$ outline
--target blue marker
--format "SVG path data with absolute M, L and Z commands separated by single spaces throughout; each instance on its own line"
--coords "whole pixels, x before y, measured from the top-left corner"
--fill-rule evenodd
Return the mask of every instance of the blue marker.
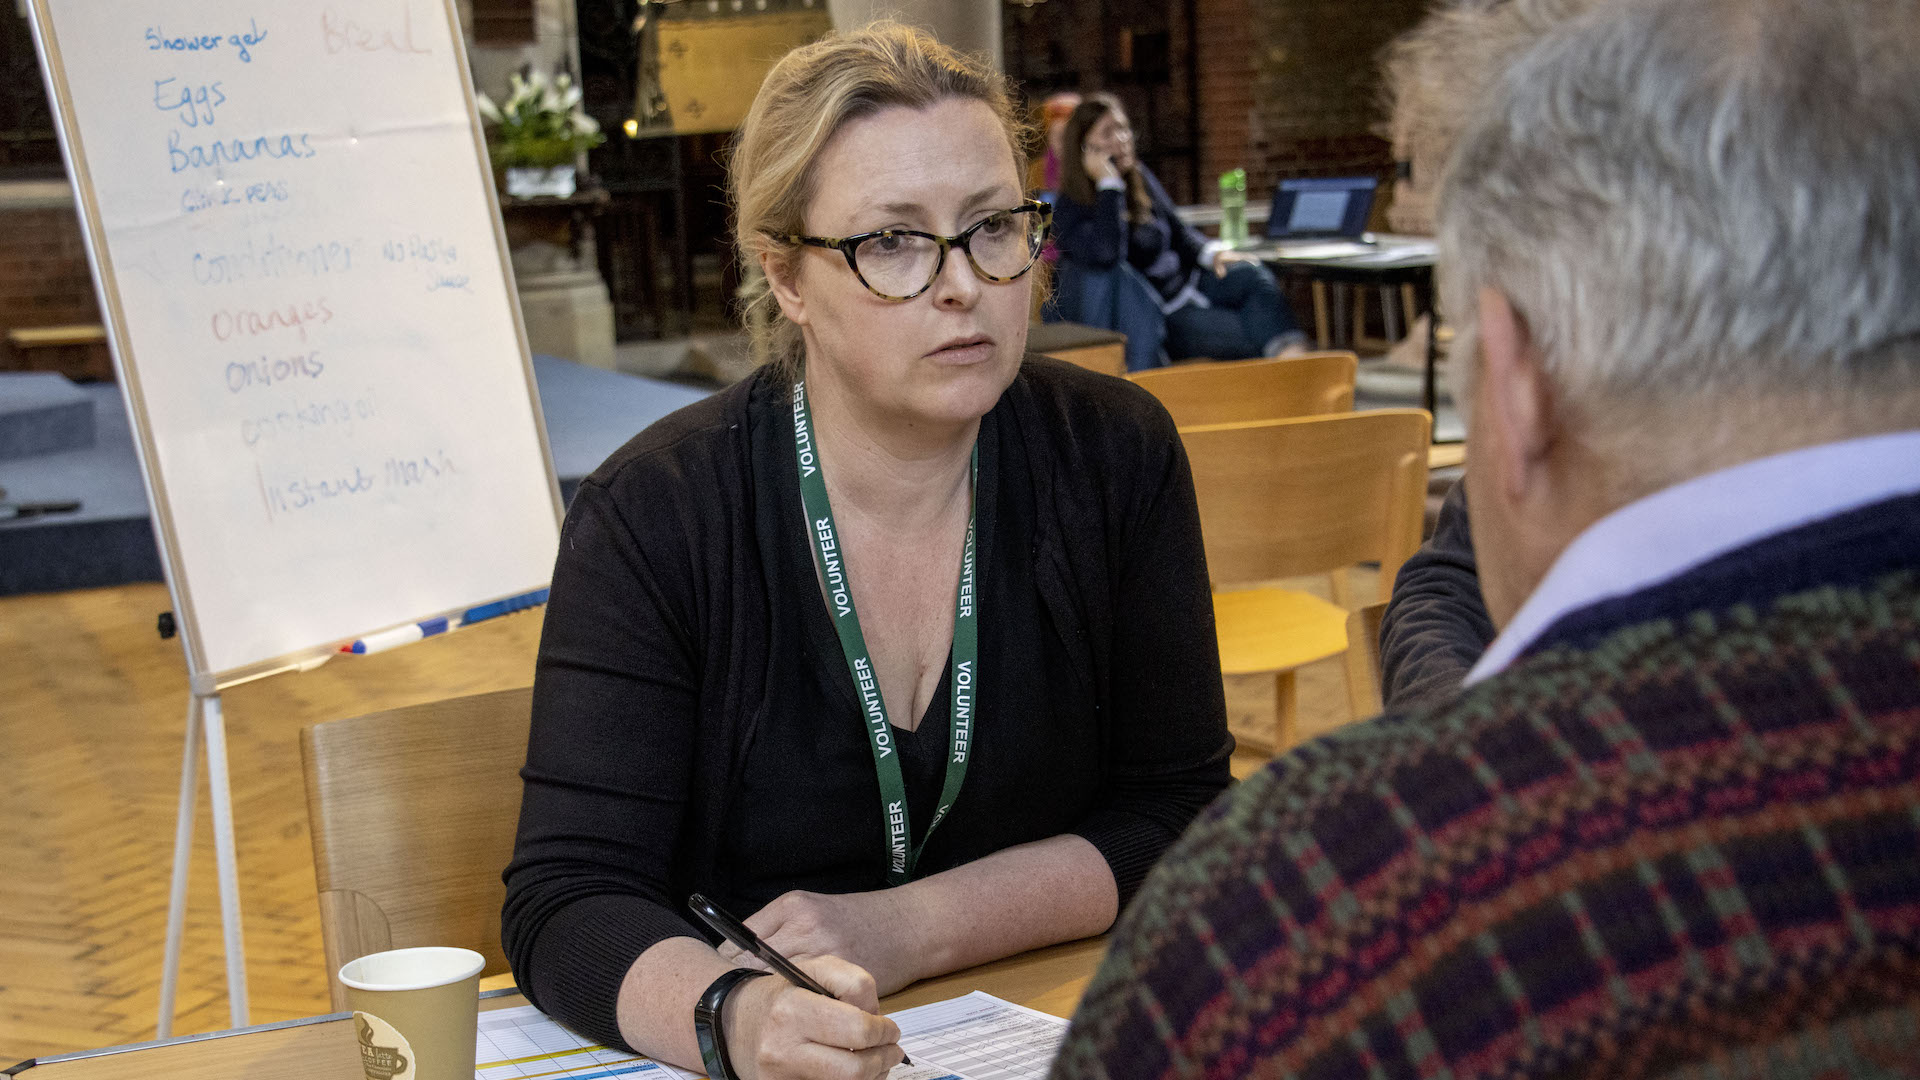
M 535 591 L 469 609 L 461 618 L 460 625 L 466 625 L 514 612 L 545 603 L 549 594 L 549 588 L 542 588 Z
M 374 653 L 447 632 L 455 626 L 446 618 L 442 617 L 403 626 L 364 637 L 340 648 L 340 652 L 361 655 Z
M 467 625 L 542 604 L 547 600 L 549 589 L 544 588 L 469 609 L 460 617 L 441 617 L 380 632 L 341 646 L 339 652 L 359 655 L 367 655 L 449 632 Z

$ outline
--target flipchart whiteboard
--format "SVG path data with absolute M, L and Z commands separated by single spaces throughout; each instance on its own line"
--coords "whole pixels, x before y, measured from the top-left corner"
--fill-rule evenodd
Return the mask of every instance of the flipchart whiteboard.
M 196 693 L 319 658 L 357 636 L 540 588 L 550 579 L 561 510 L 456 17 L 449 0 L 31 0 L 35 29 L 118 369 L 127 398 Z

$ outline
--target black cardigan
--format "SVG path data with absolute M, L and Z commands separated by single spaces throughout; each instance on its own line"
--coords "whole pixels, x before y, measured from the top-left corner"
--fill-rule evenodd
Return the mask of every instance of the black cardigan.
M 851 680 L 821 599 L 802 526 L 789 389 L 766 371 L 648 427 L 583 483 L 564 525 L 537 668 L 523 808 L 503 913 L 503 943 L 521 988 L 536 1005 L 596 1039 L 619 1043 L 614 1007 L 623 974 L 646 948 L 670 936 L 699 936 L 683 912 L 687 893 L 700 890 L 743 917 L 790 888 L 840 893 L 884 887 L 885 848 L 877 782 Z M 915 868 L 924 877 L 1017 844 L 1071 832 L 1089 839 L 1111 867 L 1124 905 L 1162 851 L 1229 781 L 1227 736 L 1210 597 L 1190 471 L 1170 418 L 1144 390 L 1055 361 L 1032 357 L 980 427 L 980 672 L 973 755 L 964 789 Z M 922 837 L 943 769 L 949 704 L 944 680 L 918 732 L 900 739 L 915 841 Z

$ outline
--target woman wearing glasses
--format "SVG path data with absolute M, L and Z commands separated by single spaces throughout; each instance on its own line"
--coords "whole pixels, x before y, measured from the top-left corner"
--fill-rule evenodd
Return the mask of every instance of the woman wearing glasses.
M 1022 353 L 1046 208 L 1023 199 L 1022 136 L 1001 78 L 913 30 L 882 24 L 797 50 L 772 70 L 746 120 L 730 164 L 738 246 L 771 283 L 764 366 L 752 377 L 643 431 L 585 482 L 568 512 L 539 659 L 522 817 L 503 916 L 504 943 L 520 985 L 540 1007 L 592 1036 L 721 1077 L 880 1076 L 901 1057 L 892 1023 L 874 1015 L 878 998 L 917 979 L 1106 930 L 1159 854 L 1227 781 L 1228 740 L 1193 485 L 1167 414 L 1132 385 Z M 698 890 L 834 990 L 840 1002 L 739 971 L 691 922 L 684 902 Z

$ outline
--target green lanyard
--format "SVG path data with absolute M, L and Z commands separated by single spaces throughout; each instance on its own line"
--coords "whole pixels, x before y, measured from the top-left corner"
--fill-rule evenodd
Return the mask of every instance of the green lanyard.
M 905 790 L 892 730 L 854 605 L 824 478 L 816 453 L 814 431 L 802 380 L 793 389 L 794 424 L 802 500 L 810 527 L 808 533 L 817 566 L 826 587 L 833 622 L 861 702 L 880 787 L 882 811 L 887 830 L 888 884 L 899 885 L 909 881 L 926 843 L 951 808 L 963 784 L 969 758 L 978 666 L 974 512 L 970 513 L 957 591 L 952 650 L 950 746 L 945 780 L 936 812 L 919 847 L 912 847 Z M 978 442 L 972 452 L 973 483 L 977 491 Z

